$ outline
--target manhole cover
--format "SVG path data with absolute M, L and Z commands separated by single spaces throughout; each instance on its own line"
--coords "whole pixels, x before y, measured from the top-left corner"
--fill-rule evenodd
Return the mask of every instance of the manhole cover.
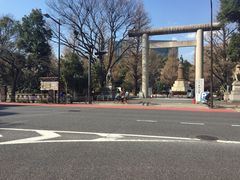
M 195 137 L 201 140 L 211 141 L 215 141 L 219 139 L 218 138 L 213 136 L 204 135 L 200 135 Z
M 80 112 L 80 110 L 69 110 L 69 112 Z

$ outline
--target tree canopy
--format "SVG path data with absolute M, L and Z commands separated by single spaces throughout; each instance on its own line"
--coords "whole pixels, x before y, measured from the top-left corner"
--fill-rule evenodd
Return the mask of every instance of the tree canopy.
M 51 59 L 50 61 L 51 53 L 51 47 L 49 41 L 52 35 L 51 30 L 47 28 L 46 23 L 41 12 L 41 10 L 37 9 L 33 9 L 29 15 L 22 18 L 22 23 L 18 25 L 19 36 L 17 40 L 17 45 L 20 50 L 26 55 L 27 65 L 26 69 L 29 72 L 26 78 L 27 83 L 29 84 L 28 89 L 31 90 L 35 89 L 39 89 L 39 78 L 43 76 L 48 76 L 52 75 L 51 68 Z
M 220 11 L 218 15 L 218 19 L 223 23 L 229 23 L 229 22 L 233 23 L 237 23 L 238 25 L 239 31 L 240 29 L 240 0 L 220 0 Z
M 19 23 L 12 18 L 8 16 L 3 16 L 5 17 L 0 18 L 0 67 L 1 65 L 0 72 L 0 77 L 2 82 L 6 85 L 10 86 L 11 88 L 11 101 L 15 101 L 15 93 L 18 87 L 20 78 L 21 78 L 22 70 L 24 68 L 25 64 L 25 58 L 17 47 L 16 44 L 16 39 L 17 39 L 19 35 L 17 29 L 17 27 Z
M 65 86 L 67 92 L 76 93 L 82 93 L 87 84 L 87 80 L 84 75 L 84 69 L 83 64 L 79 55 L 71 51 L 67 51 L 64 55 L 63 59 L 62 60 L 62 78 L 64 82 Z
M 218 17 L 218 20 L 220 20 L 222 24 L 227 24 L 232 23 L 233 26 L 236 26 L 236 29 L 231 37 L 228 49 L 227 50 L 228 57 L 234 62 L 240 62 L 240 40 L 239 42 L 240 36 L 240 0 L 220 0 L 220 10 L 217 17 Z
M 134 28 L 135 23 L 134 22 L 139 12 L 138 6 L 140 1 L 134 0 L 85 0 L 48 0 L 48 5 L 52 11 L 52 17 L 59 17 L 63 28 L 65 29 L 64 33 L 61 33 L 61 43 L 73 49 L 83 57 L 87 57 L 86 54 L 94 56 L 94 52 L 98 52 L 104 50 L 108 52 L 106 56 L 99 59 L 101 74 L 100 81 L 105 81 L 106 74 L 111 72 L 116 66 L 126 53 L 132 44 L 125 41 L 128 37 L 128 31 Z M 95 60 L 96 63 L 97 58 L 93 57 Z M 102 86 L 105 83 L 101 82 Z M 57 33 L 53 33 L 57 36 Z

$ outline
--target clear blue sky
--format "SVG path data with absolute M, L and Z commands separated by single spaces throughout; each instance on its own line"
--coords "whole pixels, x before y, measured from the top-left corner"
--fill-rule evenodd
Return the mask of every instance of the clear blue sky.
M 159 27 L 180 25 L 210 23 L 210 0 L 143 0 L 146 10 L 151 20 L 151 27 Z M 33 8 L 41 8 L 43 13 L 48 12 L 48 8 L 46 5 L 45 0 L 0 0 L 0 16 L 8 14 L 12 15 L 15 19 L 19 20 L 25 15 L 29 14 Z M 184 40 L 194 38 L 194 34 L 180 34 L 182 35 L 160 36 L 155 36 L 150 39 L 160 39 L 167 40 L 165 39 Z M 191 62 L 193 59 L 193 48 L 181 48 L 179 51 L 179 56 L 182 54 L 184 58 L 189 59 Z M 219 0 L 213 0 L 213 4 L 214 14 L 216 14 L 218 9 L 219 4 Z

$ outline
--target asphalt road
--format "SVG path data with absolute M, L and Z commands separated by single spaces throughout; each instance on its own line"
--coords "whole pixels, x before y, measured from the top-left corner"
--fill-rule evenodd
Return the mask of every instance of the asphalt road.
M 18 179 L 22 180 L 35 179 L 82 179 L 111 180 L 122 179 L 137 180 L 141 179 L 148 180 L 161 179 L 166 180 L 171 179 L 185 179 L 238 180 L 240 176 L 240 113 L 193 112 L 181 111 L 102 109 L 93 108 L 35 107 L 15 106 L 9 107 L 0 106 L 0 179 Z

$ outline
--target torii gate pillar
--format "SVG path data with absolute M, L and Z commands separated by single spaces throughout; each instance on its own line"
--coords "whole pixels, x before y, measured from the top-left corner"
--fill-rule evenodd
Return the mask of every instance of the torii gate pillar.
M 204 53 L 203 48 L 203 31 L 202 29 L 198 29 L 196 33 L 196 48 L 195 55 L 196 53 L 195 63 L 195 81 L 200 80 L 202 77 L 203 79 L 203 51 Z
M 149 38 L 148 33 L 147 35 L 146 33 L 142 35 L 142 90 L 143 96 L 144 98 L 148 97 L 148 90 L 149 82 L 148 78 L 149 80 L 148 67 L 148 63 L 149 47 Z

